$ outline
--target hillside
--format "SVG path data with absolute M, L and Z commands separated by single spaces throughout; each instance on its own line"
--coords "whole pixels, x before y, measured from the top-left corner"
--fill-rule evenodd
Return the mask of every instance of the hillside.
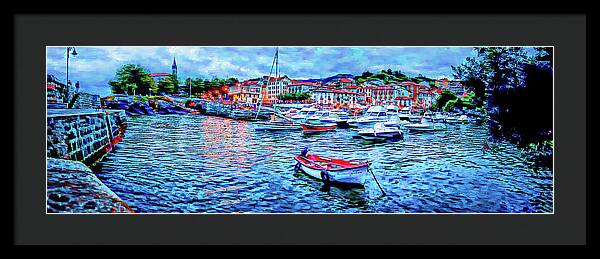
M 369 71 L 364 72 L 359 76 L 355 76 L 354 79 L 359 83 L 367 81 L 376 80 L 381 80 L 386 84 L 395 83 L 399 83 L 405 81 L 412 81 L 418 83 L 425 82 L 432 85 L 435 79 L 430 78 L 420 75 L 416 77 L 411 77 L 402 73 L 401 71 L 393 71 L 390 69 L 386 70 L 382 70 L 376 73 L 368 72 Z

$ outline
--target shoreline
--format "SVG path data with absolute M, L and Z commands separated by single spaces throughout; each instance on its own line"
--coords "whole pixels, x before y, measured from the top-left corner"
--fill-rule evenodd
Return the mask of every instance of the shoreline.
M 46 158 L 47 166 L 46 170 L 47 184 L 46 194 L 47 202 L 46 213 L 87 212 L 133 213 L 134 211 L 100 180 L 93 172 L 91 168 L 104 158 L 123 138 L 127 127 L 125 110 L 70 109 L 47 109 L 47 151 Z

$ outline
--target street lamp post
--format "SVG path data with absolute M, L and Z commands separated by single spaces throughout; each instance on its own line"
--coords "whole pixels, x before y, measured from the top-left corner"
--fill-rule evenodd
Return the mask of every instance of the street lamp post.
M 74 47 L 67 47 L 66 52 L 67 56 L 66 63 L 66 90 L 65 97 L 67 105 L 67 108 L 70 108 L 68 107 L 69 99 L 69 59 L 70 55 L 76 56 L 77 54 L 77 53 Z M 71 51 L 72 49 L 72 53 Z

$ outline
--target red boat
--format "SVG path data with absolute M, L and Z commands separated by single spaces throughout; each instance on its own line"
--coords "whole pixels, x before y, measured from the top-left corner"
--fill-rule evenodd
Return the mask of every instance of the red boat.
M 337 126 L 336 124 L 319 124 L 321 125 L 315 124 L 310 124 L 302 123 L 301 126 L 304 132 L 310 133 L 313 132 L 322 132 L 326 131 L 335 130 Z
M 364 162 L 331 158 L 311 154 L 299 155 L 293 158 L 298 162 L 296 170 L 301 170 L 307 174 L 318 179 L 320 179 L 324 182 L 334 182 L 350 184 L 356 184 L 364 186 L 369 166 L 368 162 Z

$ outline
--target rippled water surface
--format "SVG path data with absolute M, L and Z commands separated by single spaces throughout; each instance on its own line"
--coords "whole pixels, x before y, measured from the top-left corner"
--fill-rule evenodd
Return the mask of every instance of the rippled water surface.
M 377 143 L 351 138 L 355 133 L 349 129 L 306 136 L 300 131 L 268 132 L 254 131 L 250 122 L 199 115 L 158 115 L 129 117 L 126 135 L 115 151 L 107 156 L 96 170 L 101 180 L 135 210 L 144 213 L 169 213 L 186 212 L 217 213 L 240 212 L 267 213 L 402 213 L 429 212 L 553 212 L 553 182 L 551 169 L 534 171 L 522 158 L 514 145 L 500 143 L 494 151 L 482 152 L 483 141 L 488 137 L 487 127 L 475 124 L 451 125 L 447 131 L 423 133 L 405 132 L 405 140 Z M 310 146 L 310 152 L 326 156 L 349 159 L 369 159 L 373 161 L 372 169 L 387 195 L 381 198 L 381 192 L 372 177 L 368 178 L 365 188 L 328 187 L 318 180 L 301 173 L 294 173 L 294 157 L 305 146 Z

